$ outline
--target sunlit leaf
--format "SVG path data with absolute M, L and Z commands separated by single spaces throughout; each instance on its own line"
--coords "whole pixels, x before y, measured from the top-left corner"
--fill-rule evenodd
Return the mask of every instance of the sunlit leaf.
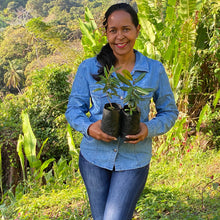
M 150 88 L 143 88 L 136 86 L 135 87 L 135 88 L 139 93 L 143 95 L 147 95 L 152 91 L 154 90 Z
M 143 73 L 141 75 L 140 74 L 136 80 L 135 78 L 135 83 L 136 83 L 140 81 L 145 77 L 146 73 L 145 72 Z
M 24 158 L 23 149 L 24 139 L 23 135 L 20 134 L 19 137 L 17 144 L 17 152 L 19 156 L 22 170 L 23 174 L 23 178 L 25 179 L 25 169 L 24 160 L 25 162 Z
M 122 72 L 125 78 L 129 80 L 133 80 L 132 76 L 130 72 L 128 70 L 124 69 L 123 71 L 122 69 Z
M 131 82 L 119 73 L 117 73 L 117 76 L 120 81 L 125 84 L 129 86 L 132 86 Z

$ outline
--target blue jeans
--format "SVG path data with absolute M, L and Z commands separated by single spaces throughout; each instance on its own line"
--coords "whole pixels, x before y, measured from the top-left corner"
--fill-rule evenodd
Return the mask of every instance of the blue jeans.
M 147 178 L 149 169 L 149 165 L 141 168 L 131 170 L 119 171 L 111 171 L 94 165 L 89 162 L 80 154 L 79 159 L 79 165 L 80 171 L 86 187 L 89 198 L 90 205 L 92 214 L 94 220 L 131 220 L 137 202 L 144 188 Z

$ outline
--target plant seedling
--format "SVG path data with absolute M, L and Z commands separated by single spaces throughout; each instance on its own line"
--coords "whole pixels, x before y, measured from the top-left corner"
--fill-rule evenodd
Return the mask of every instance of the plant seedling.
M 118 96 L 116 89 L 117 88 L 119 87 L 120 83 L 120 82 L 116 77 L 112 77 L 112 74 L 115 70 L 113 66 L 112 66 L 109 72 L 105 66 L 104 69 L 104 77 L 102 74 L 100 77 L 100 81 L 99 81 L 96 83 L 105 86 L 102 88 L 98 88 L 94 90 L 95 91 L 93 92 L 102 90 L 103 92 L 107 94 L 107 98 L 109 102 L 110 106 L 110 110 L 114 108 L 110 100 L 114 94 L 114 96 Z
M 142 88 L 138 86 L 136 86 L 136 83 L 143 79 L 146 73 L 142 73 L 138 78 L 134 79 L 133 78 L 131 74 L 128 70 L 125 69 L 121 72 L 125 75 L 119 74 L 121 73 L 116 73 L 119 80 L 127 86 L 121 86 L 120 89 L 124 90 L 122 91 L 127 91 L 127 95 L 124 100 L 125 101 L 123 102 L 128 104 L 128 109 L 125 110 L 128 111 L 129 111 L 131 116 L 134 113 L 132 112 L 137 110 L 137 104 L 138 104 L 140 100 L 144 100 L 143 96 L 142 98 L 141 96 L 149 94 L 149 92 L 153 91 L 153 89 L 147 88 Z

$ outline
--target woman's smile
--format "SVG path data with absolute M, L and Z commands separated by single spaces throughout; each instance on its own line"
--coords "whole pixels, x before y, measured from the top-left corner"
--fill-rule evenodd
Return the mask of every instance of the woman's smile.
M 114 45 L 118 46 L 117 47 L 121 49 L 126 47 L 128 44 L 129 43 L 118 43 Z

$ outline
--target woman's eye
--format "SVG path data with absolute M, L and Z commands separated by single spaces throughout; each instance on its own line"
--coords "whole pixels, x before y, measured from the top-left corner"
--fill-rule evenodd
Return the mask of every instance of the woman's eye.
M 127 32 L 131 29 L 128 28 L 124 28 L 124 32 Z
M 116 30 L 113 29 L 108 32 L 112 33 L 116 33 Z

